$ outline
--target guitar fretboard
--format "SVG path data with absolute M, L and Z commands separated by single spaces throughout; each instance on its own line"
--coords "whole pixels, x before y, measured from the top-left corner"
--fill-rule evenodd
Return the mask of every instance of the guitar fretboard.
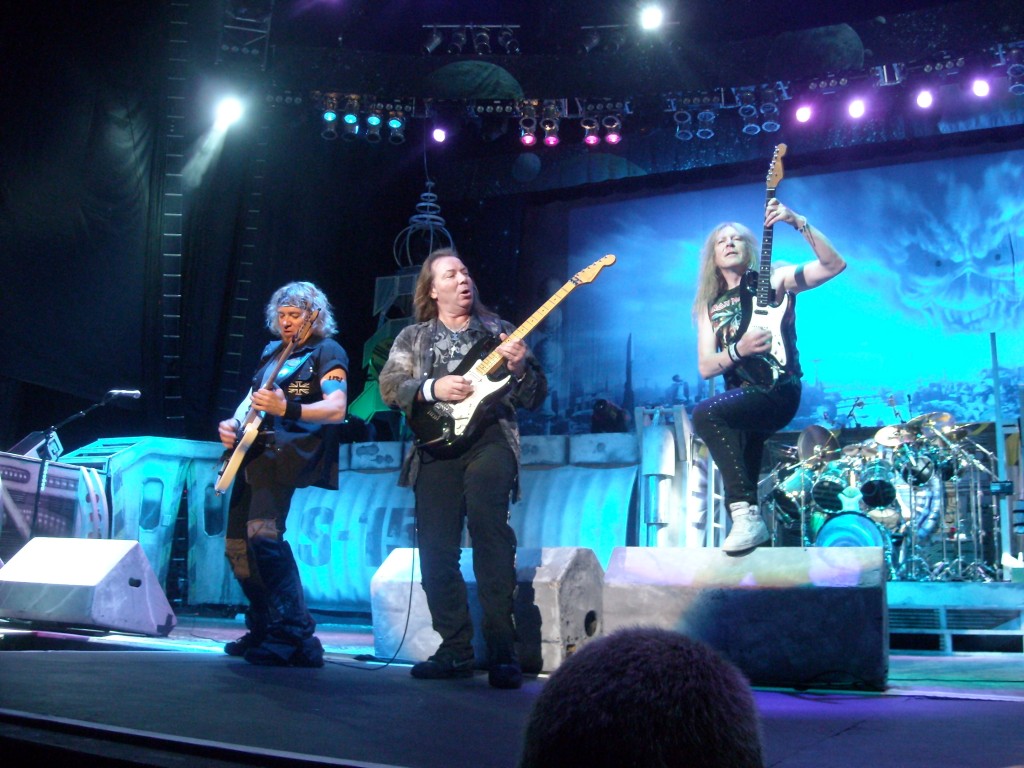
M 774 227 L 763 226 L 763 231 L 758 275 L 757 304 L 762 307 L 770 305 L 773 298 L 771 284 L 771 265 Z M 765 207 L 767 210 L 767 204 L 775 195 L 776 187 L 768 186 L 766 193 L 766 200 Z

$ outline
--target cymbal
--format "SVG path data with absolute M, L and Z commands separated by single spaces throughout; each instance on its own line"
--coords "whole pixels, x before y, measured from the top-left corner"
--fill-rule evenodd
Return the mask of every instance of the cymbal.
M 967 438 L 976 436 L 990 426 L 991 422 L 972 422 L 962 424 L 945 426 L 940 429 L 943 436 L 948 440 L 955 443 L 960 442 Z
M 839 446 L 837 436 L 820 425 L 810 425 L 802 430 L 797 442 L 798 454 L 801 461 L 807 461 L 814 458 L 819 458 L 825 461 L 834 460 L 839 454 Z
M 913 418 L 906 423 L 906 428 L 915 432 L 919 432 L 927 437 L 933 435 L 936 428 L 942 428 L 953 424 L 953 418 L 951 414 L 946 412 L 931 412 Z
M 875 442 L 883 446 L 893 448 L 905 443 L 913 442 L 916 436 L 915 432 L 906 429 L 898 425 L 883 427 L 875 433 L 874 438 Z

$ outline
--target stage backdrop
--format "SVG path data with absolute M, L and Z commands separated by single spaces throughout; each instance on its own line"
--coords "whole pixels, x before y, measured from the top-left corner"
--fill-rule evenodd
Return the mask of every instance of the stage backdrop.
M 1024 360 L 1024 275 L 1019 261 L 1024 229 L 1024 151 L 1011 151 L 816 175 L 787 172 L 777 191 L 778 197 L 826 233 L 850 264 L 834 281 L 797 297 L 797 325 L 805 385 L 802 409 L 789 427 L 798 430 L 809 424 L 879 426 L 931 411 L 947 411 L 962 423 L 995 419 L 992 368 L 993 340 L 998 353 L 1003 419 L 1015 418 L 1020 410 L 1017 389 Z M 617 263 L 571 295 L 532 339 L 552 375 L 552 409 L 561 428 L 585 430 L 593 402 L 602 397 L 627 405 L 683 402 L 688 408 L 708 393 L 697 372 L 696 331 L 690 316 L 701 246 L 709 230 L 722 221 L 742 221 L 760 237 L 766 187 L 759 183 L 574 205 L 557 204 L 538 219 L 551 221 L 552 239 L 568 241 L 567 277 L 609 252 L 617 255 Z M 773 262 L 801 262 L 813 257 L 802 237 L 786 225 L 774 234 Z M 555 262 L 546 264 L 540 294 L 560 284 Z M 865 403 L 846 418 L 858 398 Z

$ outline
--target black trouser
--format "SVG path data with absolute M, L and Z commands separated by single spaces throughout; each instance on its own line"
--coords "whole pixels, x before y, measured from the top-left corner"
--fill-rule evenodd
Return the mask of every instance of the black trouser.
M 431 614 L 433 627 L 442 637 L 441 650 L 450 651 L 462 658 L 471 657 L 473 629 L 468 609 L 466 586 L 459 567 L 463 520 L 467 523 L 472 545 L 474 570 L 483 617 L 483 631 L 491 663 L 502 663 L 514 659 L 515 628 L 513 618 L 513 603 L 516 584 L 515 563 L 516 536 L 508 522 L 511 497 L 517 478 L 517 461 L 498 423 L 493 423 L 486 428 L 467 450 L 453 458 L 437 458 L 424 451 L 415 486 L 418 543 L 423 587 Z
M 270 450 L 260 453 L 248 462 L 236 478 L 229 506 L 227 533 L 227 553 L 233 572 L 249 602 L 245 622 L 252 636 L 265 647 L 286 660 L 298 650 L 313 656 L 322 655 L 319 643 L 313 639 L 316 625 L 306 606 L 298 568 L 290 547 L 283 539 L 287 515 L 295 489 L 275 481 L 275 454 Z
M 693 429 L 706 445 L 722 477 L 726 505 L 738 502 L 758 503 L 757 488 L 762 460 L 763 447 L 768 438 L 791 421 L 799 408 L 801 392 L 800 379 L 787 376 L 772 387 L 752 386 L 735 388 L 702 401 L 695 406 L 692 416 Z

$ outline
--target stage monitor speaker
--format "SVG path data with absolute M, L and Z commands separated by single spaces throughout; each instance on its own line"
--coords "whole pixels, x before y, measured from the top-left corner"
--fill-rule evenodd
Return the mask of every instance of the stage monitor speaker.
M 32 539 L 0 569 L 0 616 L 54 627 L 100 629 L 155 636 L 167 636 L 176 624 L 176 618 L 139 543 L 131 540 L 85 539 L 37 537 Z
M 644 548 L 624 547 L 615 549 L 606 571 L 603 601 L 605 634 L 624 627 L 642 625 L 675 630 L 710 644 L 734 662 L 755 685 L 806 688 L 836 688 L 885 689 L 888 670 L 888 622 L 886 596 L 887 564 L 881 547 L 762 547 L 741 557 L 731 557 L 719 549 Z

